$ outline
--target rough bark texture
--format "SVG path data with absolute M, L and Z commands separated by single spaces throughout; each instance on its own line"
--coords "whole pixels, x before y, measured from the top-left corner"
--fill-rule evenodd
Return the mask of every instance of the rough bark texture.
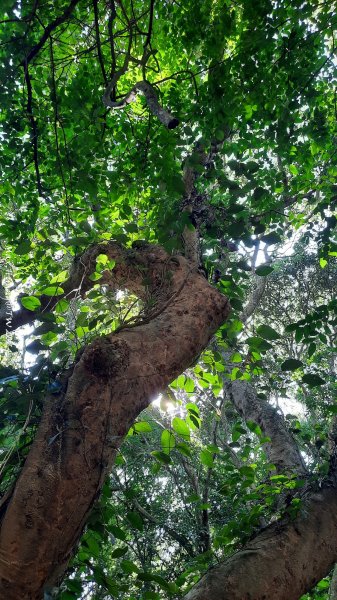
M 224 563 L 210 570 L 190 592 L 185 596 L 185 600 L 297 600 L 329 572 L 337 558 L 337 492 L 335 488 L 326 488 L 309 496 L 295 519 L 284 523 L 275 523 L 269 526 Z
M 229 312 L 228 300 L 216 290 L 181 257 L 171 259 L 161 248 L 144 244 L 128 251 L 112 243 L 90 248 L 74 266 L 70 279 L 82 292 L 92 285 L 89 276 L 98 254 L 104 252 L 117 262 L 112 272 L 104 272 L 104 283 L 111 286 L 126 287 L 141 296 L 150 305 L 141 325 L 127 327 L 116 333 L 99 338 L 85 348 L 72 370 L 64 375 L 62 382 L 64 389 L 57 398 L 46 398 L 43 417 L 36 438 L 9 502 L 3 518 L 0 534 L 0 598 L 11 600 L 35 600 L 42 598 L 44 589 L 56 583 L 62 575 L 78 541 L 92 506 L 98 496 L 105 477 L 112 465 L 115 454 L 129 428 L 137 416 L 161 390 L 196 359 Z
M 270 462 L 275 465 L 277 472 L 290 474 L 305 475 L 307 471 L 302 457 L 295 441 L 288 429 L 281 414 L 265 400 L 259 397 L 252 386 L 247 382 L 239 380 L 227 385 L 227 390 L 232 401 L 237 410 L 244 420 L 251 420 L 257 423 L 261 428 L 265 436 L 271 439 L 270 443 L 265 444 L 265 448 Z
M 332 576 L 331 581 L 329 592 L 329 600 L 337 600 L 337 565 L 335 565 Z

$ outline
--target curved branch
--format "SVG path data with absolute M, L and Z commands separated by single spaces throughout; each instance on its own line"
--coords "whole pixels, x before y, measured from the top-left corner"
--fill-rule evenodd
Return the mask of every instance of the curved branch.
M 185 596 L 184 600 L 246 600 L 250 598 L 256 600 L 268 599 L 279 600 L 297 600 L 328 574 L 337 558 L 337 488 L 327 487 L 317 492 L 310 493 L 296 517 L 278 521 L 267 527 L 246 544 L 243 548 L 222 564 L 210 570 L 190 592 Z
M 0 314 L 0 336 L 9 331 L 13 331 L 22 326 L 44 318 L 44 313 L 52 311 L 59 300 L 64 298 L 70 299 L 78 296 L 82 296 L 97 283 L 90 280 L 90 275 L 95 271 L 96 259 L 99 254 L 105 254 L 116 263 L 114 270 L 110 272 L 106 271 L 100 282 L 116 288 L 121 285 L 137 294 L 143 298 L 146 294 L 144 282 L 144 255 L 152 257 L 153 263 L 153 277 L 155 272 L 155 266 L 164 261 L 171 260 L 160 247 L 135 241 L 132 249 L 125 249 L 115 242 L 110 242 L 92 245 L 81 256 L 76 258 L 70 270 L 69 277 L 62 285 L 63 293 L 53 297 L 43 295 L 39 296 L 41 307 L 35 311 L 28 310 L 23 307 L 18 311 L 11 313 L 10 307 L 6 305 L 6 314 Z
M 58 397 L 47 397 L 40 427 L 3 518 L 0 534 L 0 596 L 12 600 L 41 599 L 44 589 L 55 584 L 64 571 L 78 541 L 91 509 L 100 492 L 105 477 L 111 468 L 116 452 L 129 428 L 139 413 L 179 374 L 192 363 L 230 312 L 228 300 L 195 271 L 183 257 L 170 258 L 161 247 L 142 244 L 129 251 L 115 244 L 107 243 L 103 251 L 116 261 L 115 269 L 104 273 L 103 280 L 106 285 L 128 288 L 143 297 L 150 293 L 156 302 L 156 312 L 141 324 L 96 339 L 78 355 L 75 366 L 61 377 L 62 389 Z M 70 279 L 84 290 L 89 286 L 90 266 L 103 247 L 93 246 L 75 263 Z M 48 536 L 41 536 L 41 530 L 48 531 Z
M 158 100 L 156 92 L 150 83 L 144 80 L 136 83 L 124 98 L 120 101 L 113 101 L 110 99 L 110 95 L 118 80 L 121 75 L 127 71 L 123 69 L 118 72 L 118 79 L 116 74 L 112 81 L 109 84 L 103 96 L 103 102 L 106 107 L 116 109 L 124 108 L 128 104 L 129 104 L 135 100 L 138 92 L 143 93 L 150 111 L 162 123 L 169 129 L 175 129 L 179 124 L 179 119 L 175 117 L 168 111 L 161 106 Z

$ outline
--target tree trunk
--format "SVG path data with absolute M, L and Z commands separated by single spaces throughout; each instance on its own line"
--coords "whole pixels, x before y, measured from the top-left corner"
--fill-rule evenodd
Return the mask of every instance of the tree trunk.
M 252 385 L 245 381 L 238 380 L 231 383 L 224 382 L 228 394 L 234 406 L 245 421 L 252 420 L 260 426 L 264 435 L 270 438 L 270 442 L 266 443 L 264 447 L 270 463 L 274 464 L 277 472 L 289 475 L 296 474 L 300 476 L 308 473 L 299 449 L 293 437 L 289 431 L 282 415 L 264 399 L 259 397 L 255 391 Z
M 329 572 L 337 558 L 337 492 L 335 488 L 327 487 L 316 493 L 312 492 L 300 509 L 296 519 L 274 523 L 266 528 L 224 563 L 208 571 L 196 586 L 185 596 L 185 600 L 297 600 L 308 591 Z
M 85 348 L 74 367 L 62 377 L 63 391 L 59 396 L 46 398 L 43 416 L 36 438 L 4 513 L 0 534 L 0 597 L 10 600 L 35 600 L 42 598 L 44 589 L 56 584 L 63 575 L 69 560 L 74 551 L 93 504 L 99 495 L 105 477 L 111 468 L 116 452 L 129 428 L 137 416 L 166 386 L 195 360 L 229 313 L 228 300 L 215 289 L 182 257 L 169 257 L 160 247 L 145 245 L 126 251 L 111 243 L 104 246 L 90 248 L 75 266 L 71 275 L 73 280 L 80 279 L 84 290 L 90 285 L 89 275 L 97 255 L 103 252 L 117 262 L 114 270 L 104 273 L 104 284 L 113 286 L 126 287 L 149 301 L 150 308 L 141 325 L 127 327 L 116 333 L 98 338 Z
M 329 600 L 337 600 L 337 565 L 335 565 L 334 568 L 332 575 L 330 587 L 329 592 Z

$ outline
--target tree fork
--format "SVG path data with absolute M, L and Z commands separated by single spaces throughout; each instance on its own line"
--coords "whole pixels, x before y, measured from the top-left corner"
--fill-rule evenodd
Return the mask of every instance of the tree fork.
M 81 281 L 83 291 L 90 286 L 90 267 L 99 253 L 104 252 L 116 261 L 115 269 L 103 275 L 104 283 L 113 287 L 125 287 L 143 297 L 150 293 L 156 300 L 156 306 L 142 323 L 96 339 L 84 349 L 72 368 L 61 377 L 63 391 L 57 398 L 47 397 L 39 430 L 5 511 L 0 532 L 0 596 L 12 600 L 36 600 L 43 597 L 43 591 L 59 582 L 75 549 L 91 509 L 100 492 L 105 477 L 111 468 L 117 451 L 125 435 L 139 413 L 176 377 L 194 361 L 229 313 L 229 301 L 208 283 L 183 257 L 170 257 L 159 246 L 139 245 L 134 250 L 126 250 L 113 243 L 91 247 L 75 265 L 70 276 L 72 282 Z

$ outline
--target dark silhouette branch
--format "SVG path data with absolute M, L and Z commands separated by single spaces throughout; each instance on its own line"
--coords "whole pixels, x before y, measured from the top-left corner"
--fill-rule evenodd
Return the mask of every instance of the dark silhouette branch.
M 60 25 L 65 22 L 72 13 L 76 6 L 79 2 L 79 0 L 71 0 L 70 4 L 66 8 L 62 14 L 51 22 L 46 28 L 38 43 L 30 50 L 24 60 L 22 61 L 21 66 L 25 66 L 29 64 L 39 52 L 42 48 L 52 32 Z
M 24 70 L 27 89 L 27 115 L 30 122 L 31 127 L 31 131 L 30 135 L 33 147 L 33 158 L 36 176 L 37 186 L 39 196 L 43 196 L 43 191 L 42 187 L 39 167 L 38 150 L 38 129 L 36 120 L 33 113 L 32 100 L 32 88 L 30 76 L 27 62 L 25 65 L 25 70 Z
M 99 27 L 99 23 L 98 4 L 97 0 L 93 0 L 93 4 L 95 24 L 95 33 L 97 49 L 97 53 L 105 85 L 107 85 L 108 81 L 105 69 L 101 46 Z

